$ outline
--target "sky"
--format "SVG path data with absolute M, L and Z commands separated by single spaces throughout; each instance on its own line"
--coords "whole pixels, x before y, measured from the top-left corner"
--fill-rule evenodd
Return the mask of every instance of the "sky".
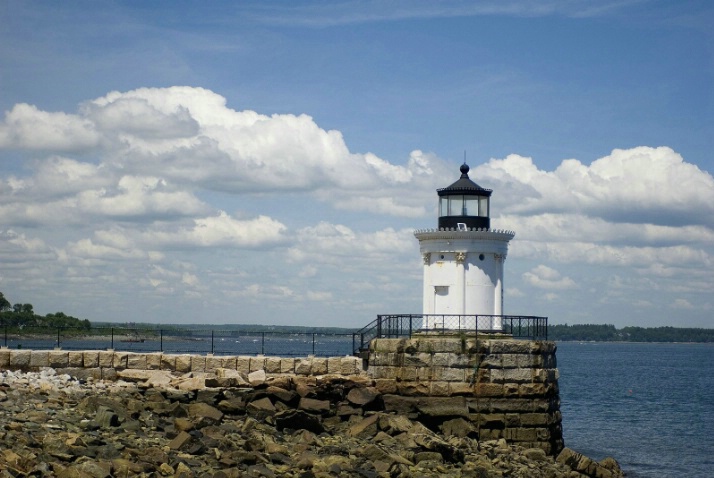
M 516 231 L 505 264 L 504 314 L 547 316 L 552 324 L 596 323 L 623 326 L 714 327 L 714 4 L 708 1 L 621 0 L 343 1 L 141 2 L 1 2 L 0 7 L 0 290 L 11 303 L 31 303 L 38 314 L 61 312 L 90 321 L 362 327 L 381 314 L 422 312 L 422 262 L 414 230 L 437 227 L 437 189 L 457 181 L 461 163 L 469 163 L 471 180 L 492 191 L 491 227 Z

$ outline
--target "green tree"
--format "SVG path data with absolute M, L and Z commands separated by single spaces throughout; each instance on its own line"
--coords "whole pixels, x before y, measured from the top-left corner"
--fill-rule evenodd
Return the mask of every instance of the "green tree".
M 7 300 L 2 292 L 0 292 L 0 312 L 3 312 L 8 311 L 12 309 L 11 303 Z

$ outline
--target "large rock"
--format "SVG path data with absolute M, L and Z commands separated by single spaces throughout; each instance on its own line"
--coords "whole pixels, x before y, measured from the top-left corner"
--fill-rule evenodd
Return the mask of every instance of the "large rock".
M 377 398 L 381 396 L 380 392 L 376 388 L 372 387 L 357 387 L 351 389 L 345 398 L 351 403 L 358 406 L 364 407 L 374 402 Z
M 567 466 L 577 472 L 592 478 L 620 478 L 624 475 L 614 459 L 606 462 L 611 468 L 607 468 L 599 463 L 569 448 L 564 448 L 557 457 L 556 461 Z
M 300 430 L 306 430 L 318 434 L 323 433 L 325 430 L 318 417 L 301 410 L 287 410 L 282 412 L 277 413 L 274 417 L 277 429 L 281 431 L 285 429 Z

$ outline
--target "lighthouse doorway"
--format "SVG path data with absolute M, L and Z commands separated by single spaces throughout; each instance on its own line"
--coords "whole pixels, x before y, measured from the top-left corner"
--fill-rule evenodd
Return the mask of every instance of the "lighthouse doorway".
M 450 300 L 449 299 L 449 286 L 434 286 L 434 314 L 448 314 L 452 313 Z

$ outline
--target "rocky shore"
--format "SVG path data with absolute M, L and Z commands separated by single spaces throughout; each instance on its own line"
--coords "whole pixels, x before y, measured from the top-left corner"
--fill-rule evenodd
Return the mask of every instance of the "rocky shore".
M 554 459 L 541 449 L 511 446 L 504 441 L 478 441 L 478 433 L 458 418 L 430 422 L 428 418 L 384 412 L 383 399 L 368 378 L 322 377 L 292 377 L 266 378 L 264 374 L 235 375 L 216 381 L 192 374 L 177 376 L 165 373 L 129 371 L 111 381 L 72 377 L 49 368 L 36 372 L 1 371 L 0 378 L 0 476 L 119 477 L 143 476 L 218 477 L 471 477 L 576 478 L 585 476 L 603 478 L 624 476 L 613 458 L 598 463 L 567 448 Z

